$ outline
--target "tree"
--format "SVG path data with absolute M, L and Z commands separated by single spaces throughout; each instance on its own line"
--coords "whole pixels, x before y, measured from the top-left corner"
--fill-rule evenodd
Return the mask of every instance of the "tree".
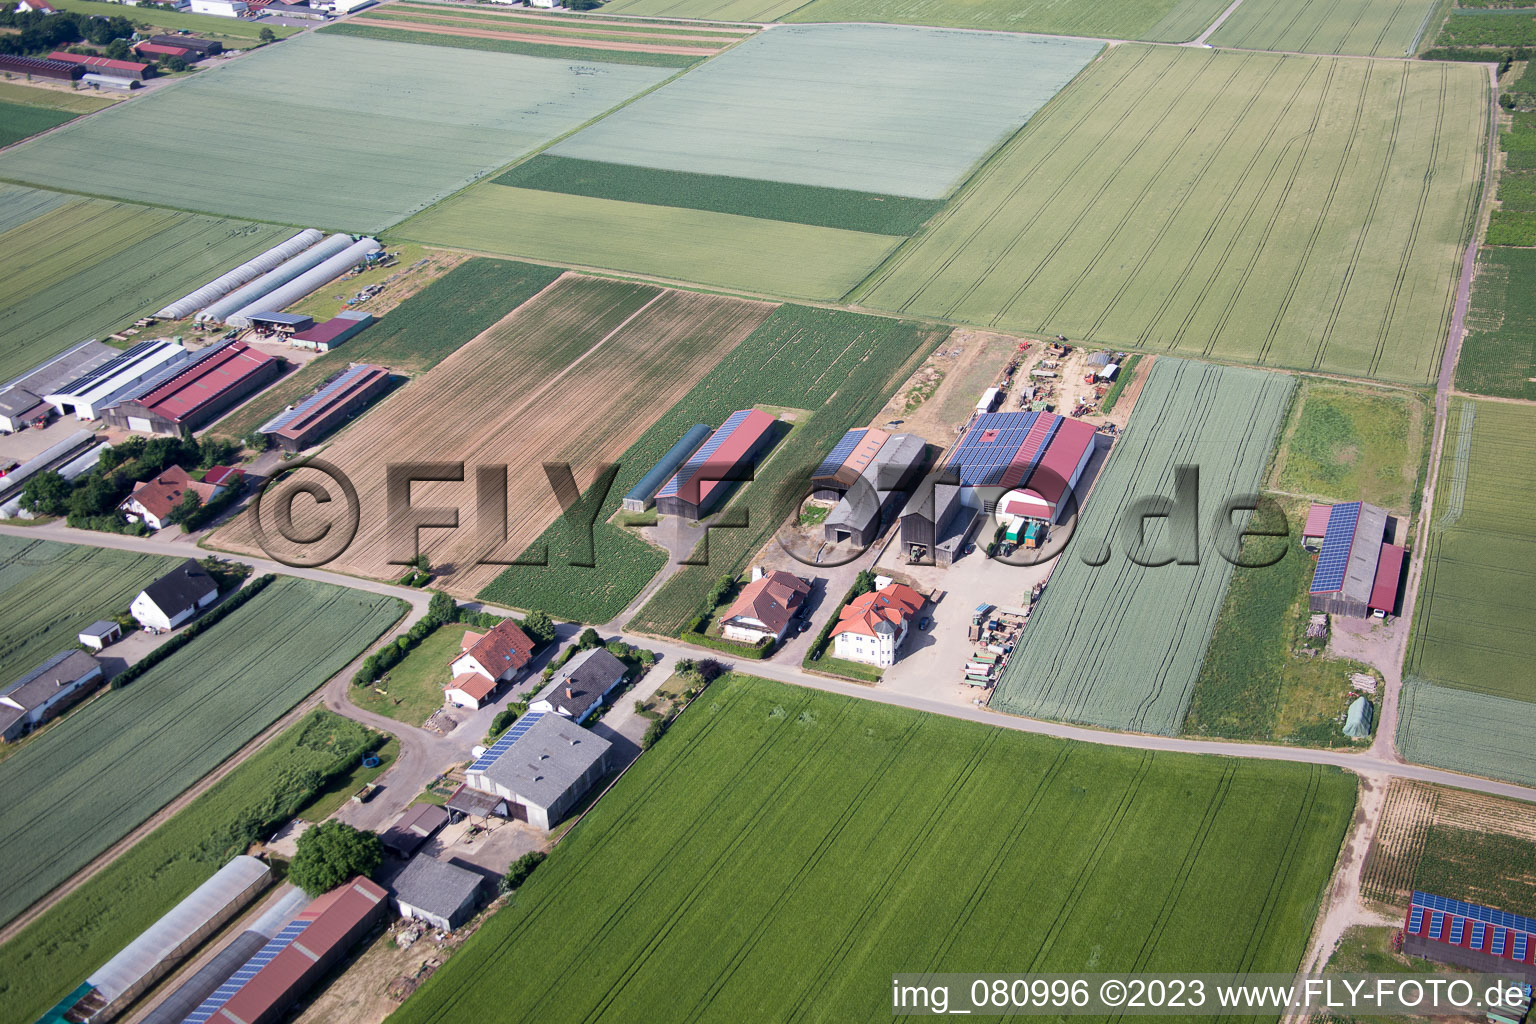
M 123 38 L 112 39 L 106 46 L 103 54 L 110 59 L 126 61 L 132 55 L 127 43 Z
M 525 854 L 512 864 L 504 878 L 503 887 L 504 891 L 511 891 L 520 887 L 533 872 L 546 858 L 547 854 L 541 851 L 534 851 Z
M 601 638 L 594 628 L 589 627 L 580 634 L 578 641 L 578 645 L 581 650 L 585 651 L 602 645 Z
M 77 483 L 68 500 L 68 513 L 72 516 L 96 516 L 105 515 L 114 512 L 120 499 L 121 491 L 108 480 L 93 472 L 84 478 L 84 484 Z
M 175 73 L 183 72 L 187 70 L 189 66 L 185 60 L 178 56 L 171 55 L 160 62 L 161 66 L 168 72 Z
M 206 469 L 231 462 L 239 455 L 240 446 L 233 442 L 206 434 L 197 445 L 196 457 L 198 467 Z
M 257 452 L 263 452 L 267 449 L 269 441 L 269 436 L 256 429 L 252 429 L 242 440 L 243 445 L 247 448 Z
M 263 26 L 258 35 L 260 42 L 264 44 L 275 42 L 277 38 L 274 32 L 268 27 Z
M 141 436 L 130 436 L 104 450 L 98 464 L 104 471 L 109 471 L 127 462 L 140 458 L 144 452 L 147 441 Z
M 449 594 L 438 591 L 432 594 L 426 616 L 423 621 L 429 622 L 435 627 L 452 621 L 457 611 L 457 604 Z
M 22 508 L 37 515 L 56 516 L 65 514 L 68 509 L 68 500 L 74 487 L 57 472 L 49 471 L 35 475 L 26 484 L 21 494 L 20 503 Z
M 1509 93 L 1502 93 L 1499 98 L 1499 105 L 1506 110 L 1514 110 L 1516 105 L 1513 95 Z
M 289 867 L 289 879 L 313 898 L 340 886 L 357 875 L 371 876 L 383 862 L 383 846 L 377 834 L 359 830 L 339 821 L 330 820 L 310 828 L 298 838 L 296 853 Z
M 171 512 L 168 521 L 174 524 L 185 524 L 195 519 L 203 504 L 201 497 L 194 491 L 187 491 L 181 501 Z
M 520 625 L 523 631 L 538 645 L 543 645 L 554 641 L 556 634 L 556 629 L 553 621 L 548 614 L 540 610 L 531 610 L 523 619 Z

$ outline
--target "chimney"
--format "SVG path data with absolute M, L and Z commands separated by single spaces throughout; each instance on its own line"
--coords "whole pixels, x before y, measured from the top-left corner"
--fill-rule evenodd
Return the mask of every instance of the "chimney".
M 573 699 L 574 695 L 572 688 L 568 684 L 565 688 L 565 693 L 567 697 Z

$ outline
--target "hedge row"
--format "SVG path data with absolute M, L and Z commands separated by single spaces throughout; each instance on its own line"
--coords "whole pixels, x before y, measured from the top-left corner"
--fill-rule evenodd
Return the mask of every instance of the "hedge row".
M 689 622 L 680 633 L 680 639 L 684 642 L 757 660 L 767 659 L 776 647 L 775 639 L 768 637 L 754 644 L 747 644 L 709 635 L 704 632 L 708 622 L 708 615 L 699 615 Z
M 1524 46 L 1494 48 L 1480 47 L 1438 47 L 1425 50 L 1419 57 L 1424 60 L 1490 63 L 1498 62 L 1505 71 L 1511 62 L 1531 59 L 1536 52 L 1536 48 Z
M 251 581 L 229 598 L 214 607 L 182 632 L 150 652 L 142 659 L 112 679 L 110 686 L 113 690 L 123 687 L 178 650 L 196 636 L 248 601 L 272 582 L 276 577 L 272 574 L 266 574 Z
M 808 649 L 802 663 L 803 667 L 811 667 L 812 662 L 818 660 L 829 645 L 831 631 L 838 622 L 843 608 L 855 598 L 874 589 L 873 574 L 866 570 L 860 572 L 843 599 L 833 611 Z

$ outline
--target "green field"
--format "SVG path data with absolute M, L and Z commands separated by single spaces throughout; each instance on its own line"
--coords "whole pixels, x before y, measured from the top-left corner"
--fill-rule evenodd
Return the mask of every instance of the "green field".
M 485 183 L 453 197 L 399 226 L 393 234 L 416 241 L 520 258 L 623 271 L 765 295 L 824 300 L 838 300 L 866 276 L 901 243 L 897 237 L 671 207 L 646 205 Z
M 552 60 L 308 33 L 211 71 L 202 72 L 0 155 L 0 178 L 102 195 L 298 225 L 359 231 L 380 231 L 666 78 L 667 69 L 610 64 L 583 68 Z M 279 137 L 301 154 L 306 178 L 335 185 L 296 188 L 290 176 L 251 174 L 251 156 Z M 101 160 L 100 153 L 131 150 L 133 160 Z
M 1198 37 L 1229 5 L 1225 0 L 1096 0 L 1090 4 L 1074 0 L 814 0 L 785 17 L 793 22 L 854 21 L 886 22 L 1169 42 L 1184 42 Z M 640 13 L 633 6 L 625 9 L 633 13 Z
M 1115 444 L 1085 501 L 1078 527 L 997 686 L 990 705 L 1010 713 L 1169 735 L 1181 729 L 1233 567 L 1221 554 L 1211 523 L 1229 498 L 1257 492 L 1291 395 L 1293 379 L 1284 375 L 1163 358 L 1155 362 L 1126 428 Z M 1193 466 L 1199 471 L 1199 564 L 1137 565 L 1122 520 L 1133 503 L 1153 495 L 1172 495 L 1177 466 Z M 1147 548 L 1141 559 L 1173 558 L 1166 519 L 1144 521 Z M 1089 559 L 1106 559 L 1099 567 L 1087 564 Z
M 1241 4 L 1209 40 L 1215 47 L 1311 53 L 1395 57 L 1412 56 L 1422 33 L 1441 0 L 1299 0 L 1289 3 Z
M 809 410 L 789 438 L 781 442 L 729 508 L 749 510 L 747 527 L 710 531 L 708 565 L 682 568 L 641 611 L 633 627 L 659 633 L 675 634 L 698 611 L 711 584 L 721 575 L 741 566 L 805 494 L 805 474 L 846 429 L 867 423 L 910 369 L 903 371 L 911 357 L 921 357 L 940 340 L 933 329 L 906 322 L 836 311 L 790 306 L 781 308 L 726 356 L 622 455 L 619 472 L 594 525 L 595 568 L 566 566 L 564 527 L 557 522 L 539 541 L 549 547 L 551 566 L 512 566 L 478 595 L 486 601 L 522 608 L 542 608 L 557 617 L 603 623 L 619 614 L 665 563 L 663 553 L 609 522 L 622 497 L 694 423 L 720 424 L 734 410 L 759 405 Z
M 1325 657 L 1305 646 L 1305 629 L 1309 616 L 1307 594 L 1316 561 L 1302 549 L 1301 530 L 1305 522 L 1306 503 L 1297 503 L 1287 510 L 1289 538 L 1252 538 L 1244 544 L 1254 562 L 1270 560 L 1285 546 L 1281 560 L 1265 567 L 1235 568 L 1193 692 L 1183 727 L 1184 734 L 1250 741 L 1270 741 L 1314 747 L 1351 747 L 1357 742 L 1343 734 L 1339 717 L 1348 713 L 1350 674 L 1370 672 L 1365 664 Z
M 0 764 L 0 787 L 8 796 L 0 811 L 0 866 L 9 882 L 0 897 L 0 920 L 9 920 L 88 863 L 261 732 L 350 661 L 402 614 L 399 601 L 293 578 L 282 578 L 126 687 L 88 703 Z
M 605 199 L 737 215 L 855 231 L 904 236 L 912 234 L 943 205 L 941 201 L 679 171 L 662 170 L 541 154 L 494 179 L 495 184 Z
M 28 1024 L 198 886 L 256 837 L 265 838 L 269 828 L 289 819 L 309 798 L 309 793 L 342 774 L 380 737 L 362 726 L 321 709 L 298 722 L 15 935 L 0 948 L 0 1024 Z
M 77 114 L 91 113 L 112 105 L 118 97 L 100 95 L 93 91 L 79 90 L 68 92 L 61 90 L 26 84 L 16 81 L 0 81 L 0 101 L 31 107 L 37 107 Z
M 177 559 L 0 535 L 0 656 L 0 685 L 6 685 L 56 653 L 77 647 L 77 634 L 92 622 L 125 612 L 133 598 L 143 587 L 178 564 Z
M 462 652 L 460 646 L 466 627 L 460 624 L 450 623 L 434 631 L 387 673 L 387 678 L 369 686 L 350 688 L 350 700 L 360 707 L 412 725 L 422 725 L 431 714 L 444 706 L 444 689 L 451 677 L 448 664 Z
M 1069 743 L 744 677 L 726 677 L 707 690 L 574 829 L 505 909 L 498 911 L 390 1020 L 395 1024 L 435 1024 L 484 1016 L 538 1021 L 637 1021 L 688 1018 L 737 1021 L 845 1021 L 889 1018 L 892 973 L 903 971 L 1294 971 L 1301 957 L 1355 802 L 1355 781 L 1337 769 L 1148 753 Z
M 1414 888 L 1527 915 L 1536 913 L 1536 845 L 1522 838 L 1473 827 L 1463 828 L 1437 822 L 1429 827 L 1415 876 Z
M 1458 361 L 1455 382 L 1458 389 L 1474 393 L 1536 401 L 1536 249 L 1484 247 L 1480 252 L 1469 311 L 1466 320 L 1468 329 Z
M 1274 486 L 1280 492 L 1331 502 L 1366 501 L 1405 515 L 1416 511 L 1422 461 L 1427 450 L 1430 419 L 1425 399 L 1417 392 L 1370 388 L 1308 379 L 1303 385 L 1282 442 Z
M 1496 195 L 1498 204 L 1492 213 L 1486 239 L 1487 245 L 1536 246 L 1536 111 L 1512 114 L 1509 127 L 1500 133 L 1500 145 L 1504 153 L 1505 165 L 1500 174 Z
M 74 119 L 75 114 L 63 111 L 15 103 L 0 98 L 0 147 L 5 147 Z
M 551 155 L 651 168 L 930 199 L 946 197 L 973 167 L 1044 105 L 1092 59 L 1100 47 L 1094 42 L 887 26 L 786 26 L 754 36 L 696 70 L 639 99 L 551 148 Z
M 137 24 L 174 32 L 185 29 L 205 38 L 218 39 L 227 48 L 248 48 L 258 44 L 261 28 L 268 27 L 280 39 L 296 34 L 302 29 L 239 19 L 169 10 L 159 5 L 148 5 L 125 9 L 121 4 L 94 0 L 58 0 L 52 5 L 59 9 L 104 17 L 125 17 Z
M 503 260 L 475 259 L 458 266 L 414 295 L 337 350 L 317 358 L 218 423 L 218 432 L 239 439 L 288 406 L 309 395 L 330 377 L 355 362 L 372 362 L 403 373 L 419 374 L 425 372 L 555 280 L 561 271 Z
M 1536 8 L 1494 9 L 1461 9 L 1454 6 L 1434 42 L 1435 47 L 1507 47 L 1536 45 Z
M 1488 85 L 1485 71 L 1472 66 L 1278 56 L 1164 47 L 1118 46 L 1087 70 L 1004 148 L 932 222 L 852 296 L 863 305 L 1027 333 L 1064 334 L 1079 341 L 1424 384 L 1435 375 L 1479 187 Z
M 1446 428 L 1428 555 L 1405 671 L 1438 684 L 1522 701 L 1536 701 L 1536 676 L 1528 670 L 1536 651 L 1536 634 L 1529 628 L 1536 614 L 1536 522 L 1528 513 L 1536 499 L 1536 407 L 1455 399 Z
M 1528 786 L 1536 786 L 1536 746 L 1528 741 L 1536 732 L 1536 702 L 1506 698 L 1437 684 L 1406 676 L 1400 697 L 1396 749 L 1405 760 L 1481 776 L 1502 779 Z
M 11 225 L 0 237 L 0 280 L 7 282 L 0 304 L 0 380 L 7 380 L 81 341 L 104 337 L 283 240 L 292 230 L 120 203 L 5 187 L 0 190 L 0 204 L 17 204 L 18 216 L 36 215 L 19 223 L 7 215 L 0 216 L 0 227 Z
M 409 44 L 529 56 L 561 61 L 574 60 L 664 68 L 687 68 L 704 58 L 680 54 L 641 52 L 524 42 L 513 40 L 421 32 L 368 24 L 368 14 L 319 30 L 326 34 Z M 385 16 L 394 17 L 392 13 L 395 5 L 391 5 Z

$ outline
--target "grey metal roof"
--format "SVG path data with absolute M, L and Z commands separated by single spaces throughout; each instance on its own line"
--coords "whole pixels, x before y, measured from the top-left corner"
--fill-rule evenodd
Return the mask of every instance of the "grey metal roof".
M 105 620 L 98 620 L 87 627 L 79 631 L 79 635 L 98 637 L 107 635 L 120 627 L 115 621 Z
M 52 656 L 35 669 L 0 690 L 0 698 L 13 702 L 28 710 L 39 706 L 62 687 L 72 684 L 100 667 L 99 662 L 88 653 L 77 650 L 68 650 Z
M 25 412 L 39 404 L 42 400 L 39 395 L 25 388 L 17 386 L 0 391 L 0 415 L 13 416 Z
M 180 566 L 155 581 L 145 588 L 144 592 L 161 611 L 172 617 L 184 611 L 193 609 L 201 598 L 217 587 L 212 578 L 195 560 L 188 559 Z
M 1340 595 L 1350 602 L 1368 603 L 1371 597 L 1389 515 L 1383 508 L 1363 502 L 1355 528 Z
M 42 396 L 64 382 L 82 376 L 120 355 L 120 351 L 93 339 L 78 344 L 36 366 L 22 375 L 5 384 L 3 389 L 21 388 Z
M 313 322 L 313 318 L 305 315 L 282 312 L 261 312 L 249 314 L 251 320 L 256 321 L 293 325 L 308 324 Z
M 390 884 L 391 893 L 401 902 L 434 915 L 446 918 L 450 917 L 478 893 L 485 880 L 481 875 L 459 866 L 425 856 L 416 856 Z
M 607 740 L 559 715 L 546 715 L 482 772 L 489 780 L 504 787 L 526 802 L 542 807 L 550 807 L 602 758 L 611 745 Z
M 210 921 L 220 916 L 248 890 L 270 876 L 270 867 L 253 857 L 242 855 L 233 859 L 142 933 L 87 979 L 102 995 L 108 1004 L 138 984 L 140 980 L 160 967 L 162 963 Z
M 417 849 L 438 830 L 448 823 L 449 814 L 442 806 L 423 802 L 407 810 L 384 832 L 381 838 L 384 845 L 394 851 L 408 855 Z
M 621 661 L 604 648 L 596 647 L 575 655 L 553 675 L 549 685 L 535 700 L 547 700 L 559 710 L 576 719 L 582 718 L 628 671 Z M 565 693 L 568 686 L 571 694 Z
M 630 490 L 625 496 L 625 500 L 648 501 L 654 497 L 661 487 L 710 437 L 712 430 L 707 424 L 694 424 Z

